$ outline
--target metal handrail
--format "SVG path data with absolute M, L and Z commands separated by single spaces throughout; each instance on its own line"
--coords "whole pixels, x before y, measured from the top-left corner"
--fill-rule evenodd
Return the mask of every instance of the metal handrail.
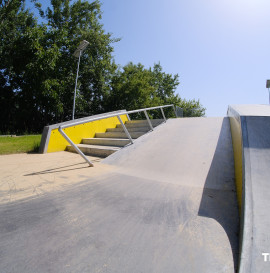
M 154 129 L 150 119 L 147 113 L 147 111 L 156 109 L 160 109 L 164 120 L 164 122 L 166 122 L 166 118 L 164 113 L 163 108 L 172 107 L 177 118 L 177 115 L 175 107 L 172 103 L 171 105 L 160 106 L 152 107 L 141 109 L 122 112 L 118 112 L 111 114 L 105 114 L 101 116 L 94 118 L 84 119 L 83 121 L 79 121 L 59 126 L 58 130 L 60 133 L 66 140 L 84 159 L 89 165 L 90 167 L 94 166 L 93 164 L 84 154 L 73 142 L 66 134 L 63 130 L 63 129 L 77 125 L 81 124 L 95 121 L 112 117 L 117 117 L 131 143 L 132 144 L 133 144 L 133 140 L 127 129 L 120 116 L 124 114 L 126 114 L 128 118 L 129 121 L 130 119 L 129 114 L 141 112 L 144 112 L 150 128 L 153 132 Z

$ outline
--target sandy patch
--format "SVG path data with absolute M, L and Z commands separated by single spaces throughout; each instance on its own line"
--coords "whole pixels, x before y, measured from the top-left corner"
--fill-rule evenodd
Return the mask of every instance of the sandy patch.
M 0 203 L 7 203 L 31 197 L 37 197 L 52 191 L 62 190 L 65 188 L 73 186 L 89 178 L 101 175 L 105 175 L 114 167 L 103 164 L 100 164 L 101 159 L 96 157 L 87 157 L 94 163 L 94 167 L 90 167 L 78 154 L 67 152 L 56 152 L 58 153 L 38 154 L 24 154 L 2 155 L 0 157 Z

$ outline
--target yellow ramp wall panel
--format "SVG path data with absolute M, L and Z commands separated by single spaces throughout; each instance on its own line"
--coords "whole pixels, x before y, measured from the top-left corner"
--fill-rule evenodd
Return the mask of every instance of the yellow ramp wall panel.
M 233 148 L 234 154 L 235 175 L 236 185 L 237 197 L 238 205 L 241 212 L 242 196 L 242 137 L 241 122 L 235 117 L 230 117 L 230 121 L 232 137 Z
M 72 141 L 76 144 L 80 144 L 83 138 L 94 138 L 96 133 L 106 132 L 106 129 L 111 128 L 115 128 L 117 124 L 121 124 L 120 123 L 117 117 L 113 117 L 104 119 L 78 125 L 70 127 L 63 129 L 63 130 Z M 53 129 L 51 132 L 50 138 L 47 151 L 49 153 L 51 152 L 64 151 L 69 144 L 63 137 L 57 129 Z M 121 120 L 125 123 L 128 119 L 126 115 L 121 115 Z

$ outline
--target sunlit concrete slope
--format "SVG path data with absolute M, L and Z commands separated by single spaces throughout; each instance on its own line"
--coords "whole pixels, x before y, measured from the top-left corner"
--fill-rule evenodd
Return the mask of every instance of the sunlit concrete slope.
M 230 116 L 233 135 L 234 151 L 239 162 L 236 163 L 240 172 L 237 176 L 238 193 L 241 195 L 241 220 L 241 249 L 239 273 L 260 272 L 270 272 L 270 239 L 269 235 L 270 219 L 270 139 L 270 105 L 234 105 L 229 107 L 228 114 Z
M 143 204 L 147 204 L 147 211 L 143 225 L 136 231 L 143 236 L 136 242 L 144 248 L 144 253 L 151 253 L 156 257 L 157 253 L 164 253 L 162 259 L 156 263 L 163 269 L 157 272 L 234 272 L 238 262 L 238 213 L 234 180 L 234 165 L 229 118 L 191 118 L 169 120 L 166 124 L 158 127 L 150 134 L 143 137 L 127 148 L 107 158 L 104 163 L 115 165 L 121 168 L 120 172 L 134 178 L 139 178 L 140 184 L 131 184 L 132 188 L 139 188 L 134 194 L 142 210 L 146 209 Z M 127 239 L 131 248 L 134 241 Z M 171 271 L 165 270 L 166 266 L 175 269 Z M 144 232 L 151 233 L 151 237 L 145 236 Z
M 104 171 L 101 175 L 90 175 L 93 168 L 89 168 L 89 176 L 82 176 L 82 182 L 60 192 L 47 194 L 35 199 L 30 199 L 0 207 L 0 272 L 40 273 L 47 272 L 67 273 L 76 272 L 170 273 L 189 272 L 199 273 L 220 272 L 235 272 L 238 256 L 238 211 L 234 181 L 234 165 L 229 118 L 191 118 L 189 119 L 172 119 L 157 127 L 151 132 L 134 141 L 134 144 L 118 151 L 103 161 Z M 63 172 L 63 178 L 70 179 L 69 172 Z

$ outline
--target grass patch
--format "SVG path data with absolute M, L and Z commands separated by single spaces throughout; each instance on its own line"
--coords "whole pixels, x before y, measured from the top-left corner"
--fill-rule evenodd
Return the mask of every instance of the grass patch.
M 0 155 L 8 154 L 23 153 L 29 153 L 38 152 L 40 144 L 41 139 L 41 135 L 26 135 L 26 136 L 6 137 L 0 137 Z

